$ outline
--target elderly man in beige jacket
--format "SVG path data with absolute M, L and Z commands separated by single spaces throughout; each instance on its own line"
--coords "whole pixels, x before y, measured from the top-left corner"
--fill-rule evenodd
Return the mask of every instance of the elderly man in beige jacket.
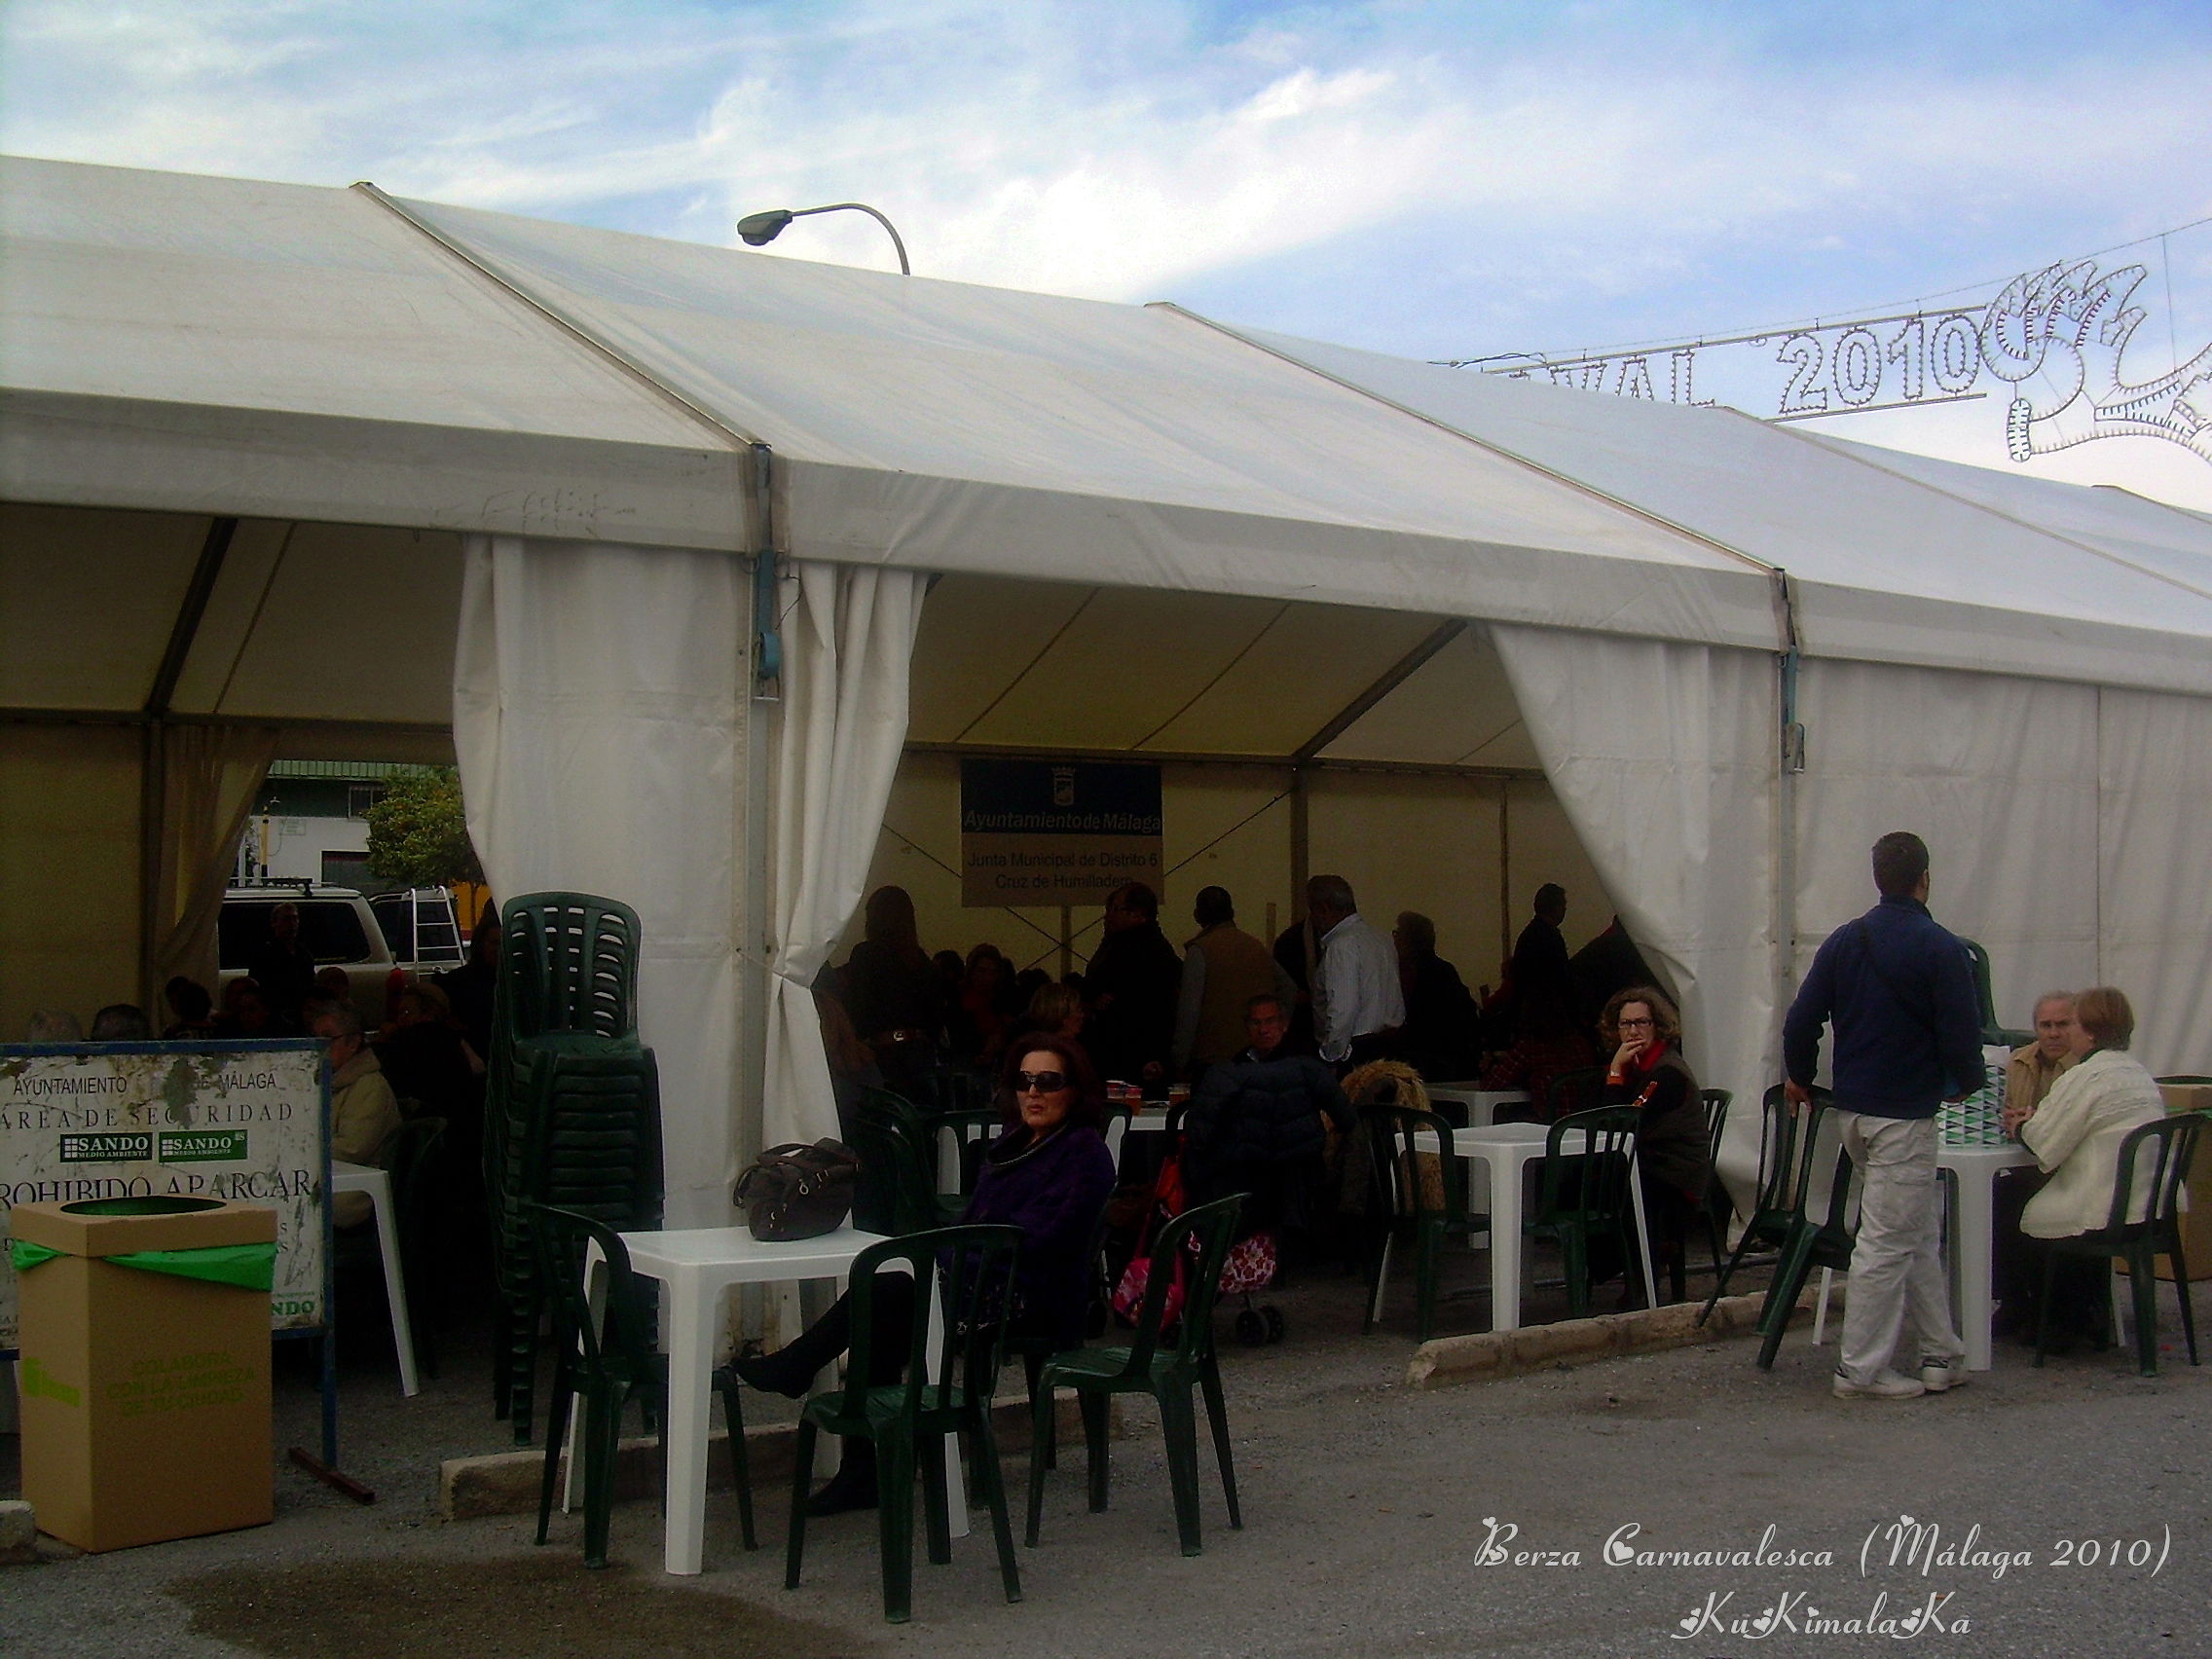
M 331 1072 L 331 1157 L 336 1161 L 376 1164 L 403 1120 L 378 1056 L 366 1047 L 360 1019 L 350 1008 L 329 1009 L 314 1019 L 311 1033 L 326 1046 Z M 374 1210 L 370 1198 L 364 1193 L 343 1193 L 334 1196 L 332 1206 L 333 1225 L 345 1229 L 368 1222 Z

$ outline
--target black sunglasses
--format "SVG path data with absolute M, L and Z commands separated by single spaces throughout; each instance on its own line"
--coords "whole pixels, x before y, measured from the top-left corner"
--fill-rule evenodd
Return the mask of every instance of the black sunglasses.
M 1031 1072 L 1021 1071 L 1016 1074 L 1016 1092 L 1028 1092 L 1051 1093 L 1059 1091 L 1067 1086 L 1067 1076 L 1059 1071 Z

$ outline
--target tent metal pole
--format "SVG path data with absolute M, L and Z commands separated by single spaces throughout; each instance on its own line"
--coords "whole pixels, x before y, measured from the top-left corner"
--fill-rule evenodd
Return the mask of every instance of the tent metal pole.
M 1797 778 L 1806 766 L 1806 739 L 1798 705 L 1801 657 L 1794 589 L 1787 571 L 1776 568 L 1772 579 L 1784 648 L 1777 655 L 1777 732 L 1775 784 L 1770 840 L 1774 883 L 1770 908 L 1770 970 L 1773 987 L 1775 1021 L 1769 1041 L 1779 1033 L 1779 1020 L 1794 997 L 1796 949 Z
M 1307 765 L 1294 763 L 1291 769 L 1291 914 L 1304 917 L 1306 910 L 1306 889 L 1311 873 L 1310 865 L 1309 785 Z
M 770 906 L 772 836 L 772 776 L 784 668 L 777 609 L 779 562 L 773 498 L 773 454 L 765 443 L 750 445 L 752 464 L 747 471 L 756 529 L 748 644 L 740 651 L 739 684 L 750 684 L 750 695 L 743 695 L 745 757 L 744 793 L 737 830 L 741 845 L 739 913 L 735 934 L 741 982 L 737 1142 L 740 1159 L 754 1155 L 764 1142 L 769 1001 L 775 941 Z
M 140 1005 L 152 1014 L 160 1011 L 157 954 L 170 928 L 161 890 L 162 859 L 166 838 L 166 724 L 170 705 L 209 600 L 240 524 L 235 516 L 215 516 L 210 521 L 153 682 L 140 712 L 143 727 L 139 834 L 139 954 Z

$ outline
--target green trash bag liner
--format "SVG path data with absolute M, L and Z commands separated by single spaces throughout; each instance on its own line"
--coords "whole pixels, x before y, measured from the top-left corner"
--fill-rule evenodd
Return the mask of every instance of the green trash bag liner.
M 192 1249 L 129 1252 L 102 1258 L 114 1265 L 265 1292 L 272 1290 L 276 1246 L 274 1241 Z M 11 1261 L 18 1272 L 62 1256 L 66 1252 L 21 1240 L 11 1240 Z
M 272 1289 L 276 1247 L 274 1241 L 178 1250 L 140 1251 L 104 1258 L 115 1265 L 222 1284 L 267 1293 Z

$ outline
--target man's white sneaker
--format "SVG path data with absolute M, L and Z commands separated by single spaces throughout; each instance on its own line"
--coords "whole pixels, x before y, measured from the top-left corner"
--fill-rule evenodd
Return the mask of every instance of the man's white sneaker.
M 1862 1383 L 1853 1382 L 1840 1372 L 1836 1373 L 1833 1382 L 1833 1393 L 1837 1398 L 1905 1399 L 1919 1396 L 1928 1391 L 1927 1385 L 1920 1380 L 1903 1376 L 1892 1370 L 1885 1369 L 1869 1382 Z
M 1923 1357 L 1919 1372 L 1920 1381 L 1926 1392 L 1938 1393 L 1967 1384 L 1972 1380 L 1964 1358 Z

